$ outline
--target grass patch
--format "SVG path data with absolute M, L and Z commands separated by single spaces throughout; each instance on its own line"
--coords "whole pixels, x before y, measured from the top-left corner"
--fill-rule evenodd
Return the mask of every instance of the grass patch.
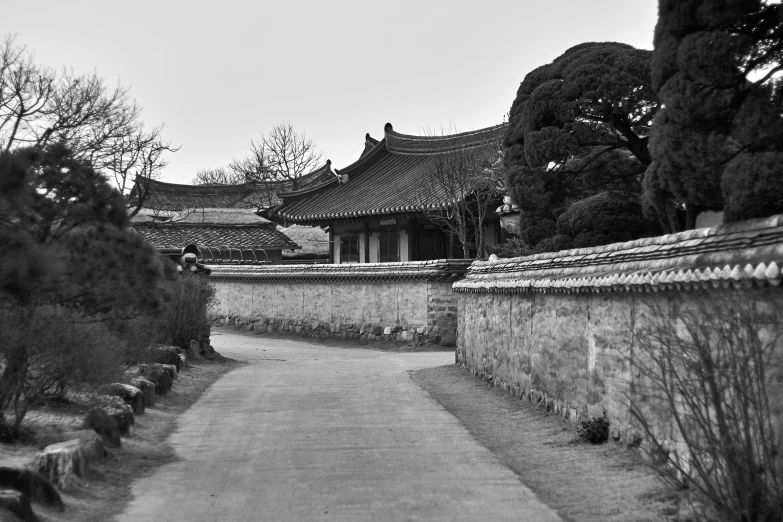
M 477 441 L 489 449 L 531 489 L 545 503 L 567 521 L 631 522 L 675 520 L 681 499 L 662 483 L 654 471 L 645 464 L 638 453 L 616 443 L 592 444 L 578 436 L 575 423 L 547 413 L 529 402 L 510 397 L 499 388 L 494 388 L 455 365 L 411 371 L 411 378 L 430 394 L 433 399 L 458 418 Z

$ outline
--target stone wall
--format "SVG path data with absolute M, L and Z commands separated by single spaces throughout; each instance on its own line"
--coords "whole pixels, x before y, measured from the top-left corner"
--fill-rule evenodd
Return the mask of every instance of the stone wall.
M 574 421 L 605 415 L 610 420 L 612 436 L 633 443 L 641 434 L 631 415 L 631 407 L 646 411 L 655 419 L 662 438 L 677 437 L 665 411 L 638 392 L 642 380 L 631 361 L 642 355 L 635 340 L 656 317 L 671 318 L 672 332 L 678 332 L 678 310 L 683 306 L 694 306 L 701 300 L 721 300 L 739 295 L 748 308 L 771 302 L 782 304 L 781 275 L 777 262 L 783 258 L 783 218 L 777 217 L 619 244 L 518 258 L 473 263 L 464 279 L 456 283 L 459 321 L 457 359 L 477 376 Z M 783 414 L 783 391 L 780 382 L 770 380 L 774 415 Z
M 211 266 L 211 279 L 216 289 L 218 304 L 212 312 L 213 319 L 223 324 L 239 325 L 260 333 L 289 332 L 306 336 L 352 338 L 374 341 L 383 340 L 411 343 L 427 342 L 450 346 L 455 345 L 457 326 L 457 304 L 451 285 L 465 270 L 467 262 L 442 261 L 338 265 L 291 265 L 283 267 Z

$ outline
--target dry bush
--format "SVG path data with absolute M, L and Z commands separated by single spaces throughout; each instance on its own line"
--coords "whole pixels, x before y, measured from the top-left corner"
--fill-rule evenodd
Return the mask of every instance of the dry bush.
M 201 276 L 186 273 L 172 281 L 168 282 L 165 288 L 167 296 L 163 328 L 164 332 L 163 342 L 180 347 L 186 348 L 191 340 L 197 340 L 209 334 L 210 324 L 207 317 L 210 310 L 215 305 L 215 289 L 207 279 Z
M 42 400 L 61 397 L 71 388 L 102 384 L 120 378 L 125 344 L 103 322 L 91 322 L 83 316 L 68 309 L 51 307 L 15 307 L 0 309 L 0 422 L 0 437 L 18 437 L 21 424 L 29 408 Z
M 139 316 L 134 318 L 123 320 L 120 324 L 114 325 L 118 335 L 124 342 L 125 348 L 124 361 L 128 364 L 134 364 L 147 361 L 146 354 L 150 346 L 165 342 L 165 330 L 163 317 L 159 316 Z
M 631 413 L 648 434 L 652 464 L 671 484 L 693 490 L 697 510 L 706 518 L 736 521 L 783 521 L 783 495 L 781 491 L 781 471 L 778 466 L 779 443 L 775 428 L 781 374 L 781 307 L 770 293 L 733 292 L 725 294 L 704 293 L 700 296 L 688 295 L 687 303 L 681 296 L 672 296 L 666 305 L 650 307 L 645 324 L 637 326 L 633 362 L 637 375 Z

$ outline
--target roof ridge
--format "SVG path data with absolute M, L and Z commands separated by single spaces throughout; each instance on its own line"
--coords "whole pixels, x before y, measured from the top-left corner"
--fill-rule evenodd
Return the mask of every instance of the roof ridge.
M 430 136 L 422 135 L 415 135 L 403 134 L 393 130 L 393 127 L 391 123 L 387 123 L 384 128 L 385 134 L 394 136 L 396 138 L 404 140 L 427 141 L 444 141 L 459 138 L 469 137 L 473 135 L 488 134 L 507 127 L 509 123 L 506 122 L 492 126 L 454 134 L 444 135 L 434 135 Z
M 496 140 L 499 143 L 508 124 L 506 123 L 466 132 L 442 136 L 418 136 L 402 134 L 394 131 L 391 125 L 387 123 L 385 130 L 388 150 L 392 153 L 414 155 L 431 155 L 460 150 L 476 148 Z

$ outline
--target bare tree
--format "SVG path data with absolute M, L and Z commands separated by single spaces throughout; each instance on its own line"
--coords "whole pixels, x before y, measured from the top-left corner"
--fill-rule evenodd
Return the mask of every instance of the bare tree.
M 135 180 L 151 180 L 158 176 L 167 163 L 163 157 L 164 153 L 179 150 L 161 138 L 162 127 L 146 129 L 140 118 L 141 109 L 129 95 L 128 89 L 118 85 L 111 89 L 98 74 L 77 75 L 66 68 L 59 72 L 36 65 L 33 54 L 26 47 L 17 44 L 14 36 L 7 36 L 0 44 L 0 150 L 7 151 L 20 146 L 45 146 L 56 143 L 65 145 L 79 159 L 89 161 L 95 168 L 106 172 L 124 194 L 129 193 Z M 143 200 L 137 197 L 133 204 L 137 212 Z
M 2 150 L 7 151 L 17 143 L 31 144 L 37 142 L 35 134 L 30 127 L 32 121 L 41 120 L 48 110 L 48 106 L 53 96 L 56 75 L 52 70 L 41 67 L 35 63 L 33 54 L 25 47 L 16 45 L 14 36 L 7 36 L 0 44 L 0 137 Z
M 504 174 L 499 164 L 503 154 L 502 144 L 499 137 L 479 146 L 441 152 L 424 175 L 425 180 L 414 198 L 415 206 L 445 233 L 455 234 L 462 246 L 464 259 L 470 258 L 471 247 L 475 248 L 477 258 L 483 256 L 484 234 L 484 223 L 487 216 L 502 198 L 504 186 Z
M 778 421 L 775 416 L 783 359 L 781 352 L 783 330 L 781 305 L 774 293 L 755 289 L 718 294 L 703 292 L 685 300 L 682 295 L 671 295 L 666 302 L 657 302 L 645 309 L 643 325 L 636 327 L 629 362 L 636 377 L 628 395 L 632 416 L 646 434 L 651 463 L 672 486 L 690 491 L 700 520 L 781 520 L 783 501 L 783 478 L 780 467 Z
M 155 127 L 147 131 L 143 124 L 136 126 L 131 134 L 119 136 L 112 141 L 107 154 L 96 163 L 98 167 L 112 174 L 117 186 L 123 194 L 128 194 L 135 182 L 136 189 L 135 198 L 128 203 L 131 217 L 140 211 L 149 192 L 152 180 L 159 178 L 162 171 L 168 163 L 164 156 L 164 152 L 176 152 L 180 148 L 171 146 L 170 142 L 164 142 L 161 138 L 162 127 Z
M 290 181 L 294 191 L 300 188 L 299 179 L 319 167 L 323 160 L 323 154 L 317 150 L 315 143 L 302 132 L 297 131 L 289 121 L 274 125 L 268 133 L 261 136 L 260 141 L 251 141 L 250 153 L 247 157 L 232 164 L 233 168 L 242 171 L 248 178 L 266 181 Z
M 195 185 L 217 184 L 218 185 L 236 185 L 258 181 L 269 181 L 270 177 L 268 172 L 263 166 L 263 158 L 256 158 L 252 154 L 247 157 L 233 160 L 226 166 L 215 168 L 204 169 L 197 171 L 196 176 L 192 179 L 191 183 Z
M 229 167 L 219 167 L 215 168 L 203 169 L 199 170 L 191 181 L 192 185 L 238 185 L 246 182 L 245 177 L 240 173 L 238 173 Z

